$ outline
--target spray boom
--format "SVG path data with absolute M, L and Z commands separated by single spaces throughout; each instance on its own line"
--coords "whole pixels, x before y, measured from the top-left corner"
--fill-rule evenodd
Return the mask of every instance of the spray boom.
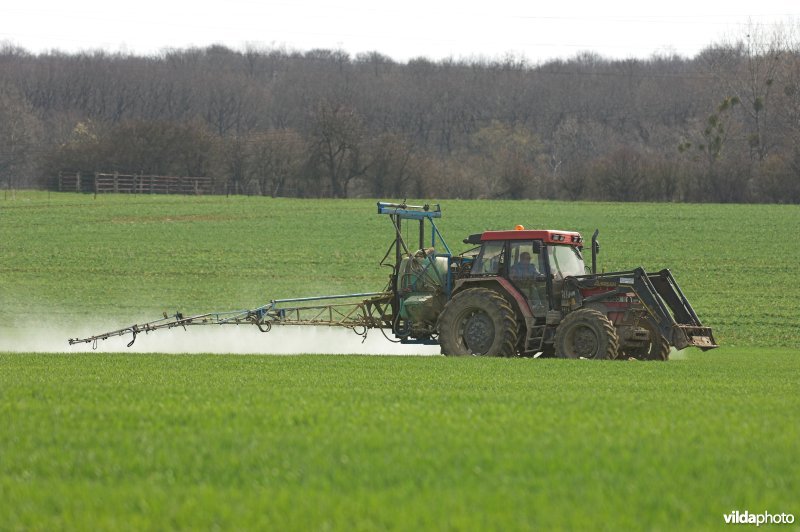
M 166 314 L 160 319 L 82 338 L 70 338 L 68 344 L 91 343 L 96 349 L 98 340 L 105 340 L 112 337 L 133 335 L 126 347 L 132 347 L 139 333 L 147 333 L 161 329 L 203 325 L 233 325 L 248 324 L 255 325 L 263 333 L 269 332 L 273 325 L 322 325 L 344 327 L 352 330 L 365 337 L 369 329 L 391 326 L 390 308 L 391 292 L 372 292 L 300 298 L 272 300 L 266 305 L 254 309 L 224 312 L 213 312 L 186 317 L 180 311 L 171 317 Z

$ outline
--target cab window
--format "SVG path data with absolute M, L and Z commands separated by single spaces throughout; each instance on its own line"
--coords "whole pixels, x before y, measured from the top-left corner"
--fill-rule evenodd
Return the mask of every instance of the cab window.
M 543 255 L 540 252 L 542 248 L 541 241 L 536 240 L 534 241 L 512 241 L 510 244 L 510 260 L 511 266 L 509 272 L 511 278 L 527 279 L 532 279 L 545 272 Z
M 478 256 L 474 262 L 471 271 L 471 275 L 477 275 L 498 274 L 504 261 L 504 242 L 499 241 L 497 242 L 489 242 L 484 244 Z
M 572 246 L 565 246 L 549 246 L 549 255 L 551 270 L 558 279 L 568 276 L 578 276 L 590 273 L 589 269 L 585 266 L 582 255 L 578 249 Z

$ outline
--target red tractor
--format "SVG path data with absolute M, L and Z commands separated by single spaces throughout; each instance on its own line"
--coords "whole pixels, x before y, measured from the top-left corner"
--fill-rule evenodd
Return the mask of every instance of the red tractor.
M 462 258 L 449 300 L 443 307 L 437 326 L 442 353 L 450 355 L 532 356 L 536 355 L 594 359 L 631 358 L 649 360 L 667 360 L 671 346 L 681 349 L 692 345 L 705 349 L 716 347 L 710 328 L 703 326 L 668 270 L 648 275 L 641 267 L 631 271 L 602 274 L 596 274 L 597 231 L 592 238 L 592 271 L 586 268 L 583 257 L 584 240 L 578 232 L 553 230 L 527 230 L 519 226 L 513 231 L 488 231 L 470 236 L 464 243 L 481 245 L 475 256 Z

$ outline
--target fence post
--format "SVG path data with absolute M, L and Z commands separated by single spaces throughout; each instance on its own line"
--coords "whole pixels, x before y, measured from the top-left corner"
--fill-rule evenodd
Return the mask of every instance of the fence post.
M 81 190 L 81 173 L 77 171 L 76 176 L 75 192 L 80 192 Z
M 98 176 L 98 172 L 95 172 L 94 179 L 94 199 L 96 199 L 98 191 L 98 180 L 99 182 Z

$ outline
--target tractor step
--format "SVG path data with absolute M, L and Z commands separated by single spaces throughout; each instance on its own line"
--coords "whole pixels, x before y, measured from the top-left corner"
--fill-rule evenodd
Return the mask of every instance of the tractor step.
M 533 352 L 534 353 L 541 351 L 544 343 L 544 337 L 547 327 L 543 324 L 538 326 L 530 326 L 527 331 L 524 352 L 529 353 Z

